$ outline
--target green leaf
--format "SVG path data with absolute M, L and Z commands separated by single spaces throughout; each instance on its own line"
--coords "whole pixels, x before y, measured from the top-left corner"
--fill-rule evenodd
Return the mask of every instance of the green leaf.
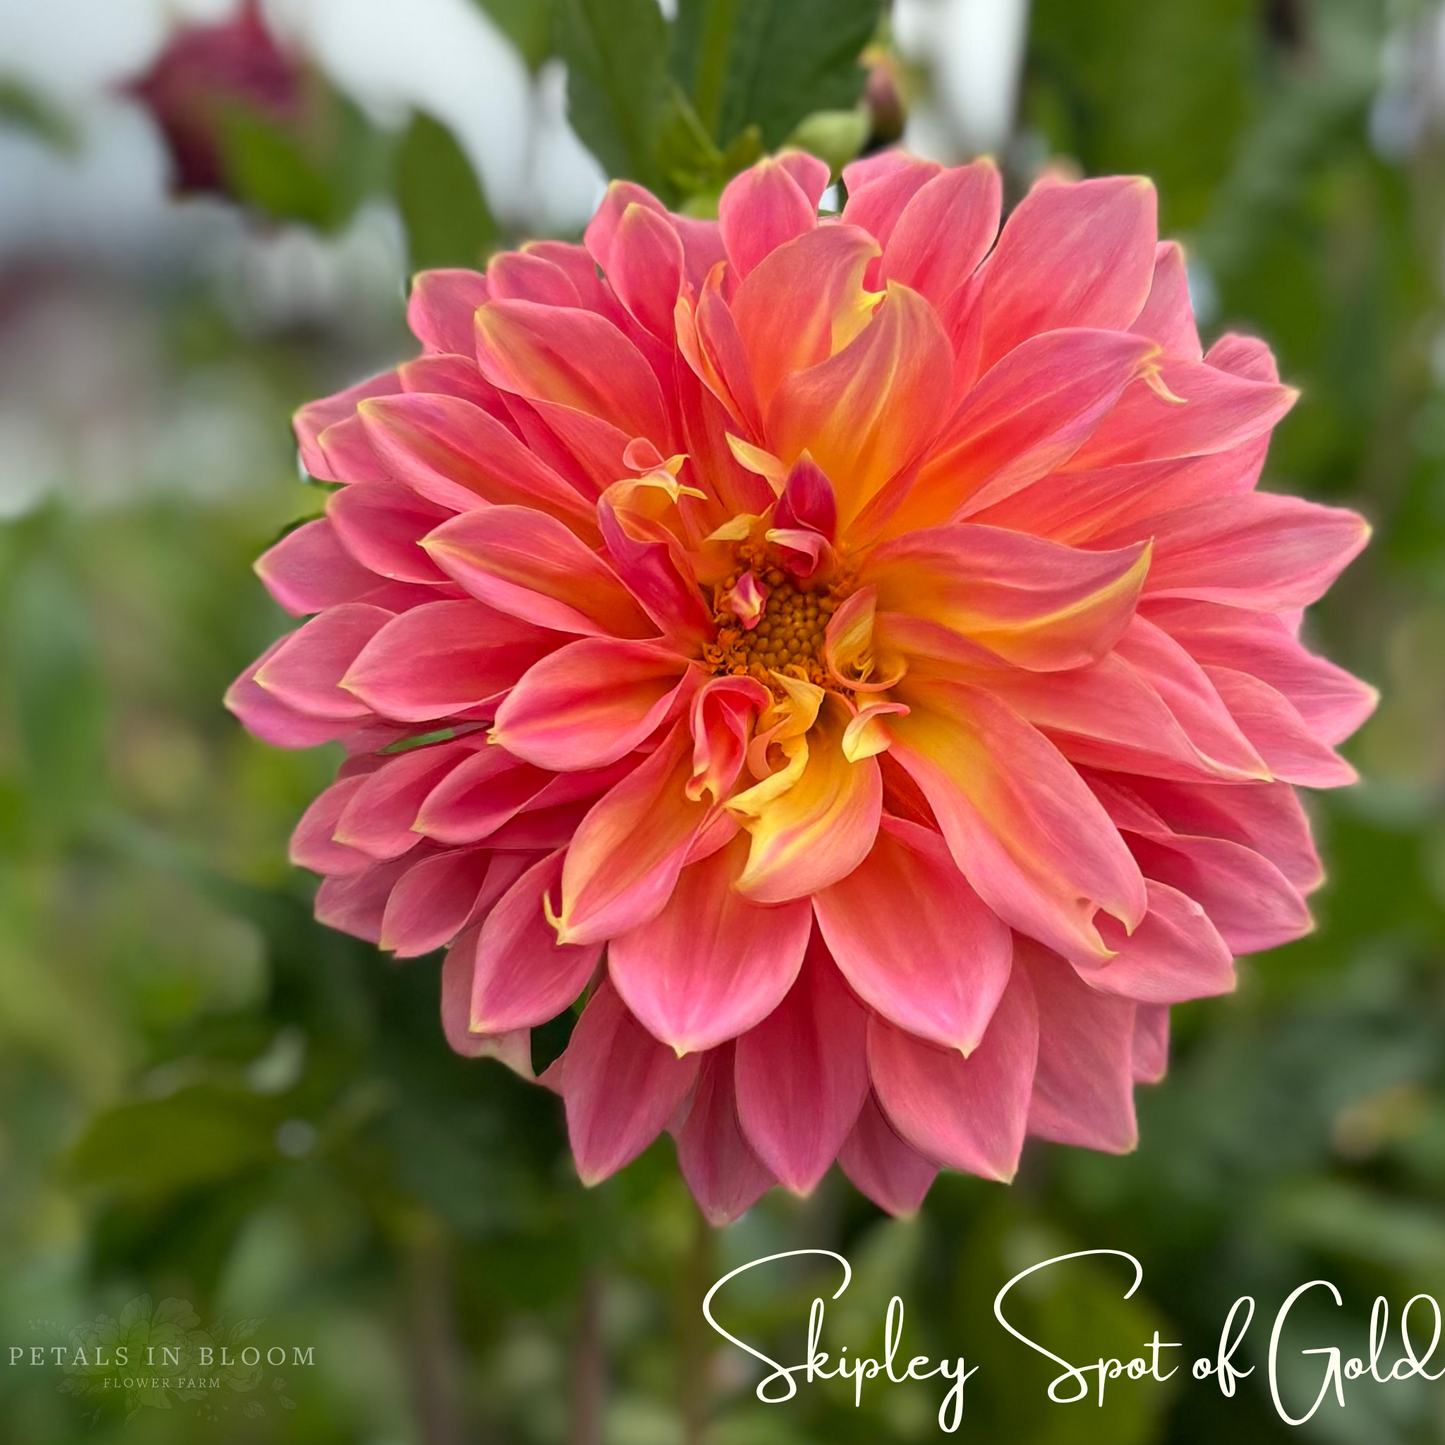
M 659 142 L 664 131 L 677 123 L 679 113 L 669 82 L 667 63 L 668 29 L 655 0 L 556 0 L 556 37 L 558 48 L 568 66 L 568 108 L 573 128 L 611 176 L 631 178 L 669 200 L 676 198 L 676 190 L 659 155 Z
M 35 821 L 55 825 L 80 813 L 104 795 L 105 690 L 99 667 L 99 644 L 90 607 L 79 578 L 42 553 L 16 576 L 4 600 L 4 617 L 0 632 L 1 675 L 17 726 Z
M 750 124 L 758 127 L 765 150 L 782 145 L 803 119 L 817 111 L 847 110 L 859 100 L 866 75 L 858 58 L 879 24 L 881 0 L 680 0 L 670 57 L 672 72 L 692 100 L 704 127 L 723 146 Z
M 323 97 L 320 116 L 315 122 L 299 128 L 242 106 L 226 107 L 217 132 L 228 190 L 241 202 L 272 218 L 302 222 L 324 230 L 335 230 L 346 223 L 377 178 L 375 172 L 381 142 L 359 107 L 339 93 L 328 90 Z
M 27 83 L 12 76 L 0 76 L 0 127 L 21 130 L 57 149 L 72 154 L 80 147 L 76 128 L 69 118 Z
M 395 195 L 408 235 L 413 270 L 455 266 L 477 267 L 498 242 L 498 229 L 473 166 L 449 130 L 427 114 L 417 113 L 404 135 L 396 155 Z
M 554 51 L 552 9 L 549 0 L 473 0 L 478 5 L 515 46 L 528 66 L 535 71 Z

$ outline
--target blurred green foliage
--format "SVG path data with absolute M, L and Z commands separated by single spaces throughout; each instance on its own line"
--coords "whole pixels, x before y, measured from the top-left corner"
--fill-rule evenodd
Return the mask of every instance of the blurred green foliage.
M 287 624 L 248 571 L 253 556 L 320 500 L 296 485 L 286 413 L 401 353 L 400 292 L 364 334 L 302 326 L 259 332 L 197 279 L 139 291 L 162 391 L 214 375 L 265 423 L 246 490 L 92 494 L 86 476 L 0 532 L 0 1347 L 47 1342 L 102 1314 L 150 1328 L 146 1294 L 267 1342 L 314 1347 L 315 1364 L 237 1378 L 216 1398 L 128 1412 L 125 1391 L 77 1397 L 54 1368 L 0 1368 L 2 1431 L 16 1441 L 583 1442 L 593 1413 L 614 1445 L 776 1445 L 935 1439 L 939 1388 L 817 1386 L 781 1408 L 753 1400 L 757 1372 L 702 1325 L 700 1295 L 724 1270 L 776 1251 L 819 1246 L 847 1254 L 856 1279 L 829 1313 L 831 1341 L 876 1352 L 890 1295 L 907 1301 L 906 1351 L 968 1358 L 964 1433 L 1039 1445 L 1310 1441 L 1416 1445 L 1445 1438 L 1441 1387 L 1352 1385 L 1348 1403 L 1291 1432 L 1272 1412 L 1264 1369 L 1268 1317 L 1296 1284 L 1329 1277 L 1347 1304 L 1302 1317 L 1301 1331 L 1361 1352 L 1373 1296 L 1445 1295 L 1445 666 L 1444 137 L 1426 99 L 1400 143 L 1382 141 L 1381 108 L 1411 101 L 1382 87 L 1381 55 L 1435 12 L 1366 0 L 1260 5 L 1242 0 L 1034 0 L 1015 166 L 1051 153 L 1094 173 L 1144 170 L 1159 181 L 1165 229 L 1184 236 L 1208 333 L 1237 323 L 1268 337 L 1304 399 L 1279 431 L 1270 484 L 1360 505 L 1377 525 L 1376 543 L 1308 625 L 1328 652 L 1384 688 L 1384 706 L 1353 749 L 1367 782 L 1315 808 L 1331 873 L 1312 938 L 1246 965 L 1238 996 L 1180 1010 L 1171 1079 L 1141 1096 L 1142 1149 L 1125 1160 L 1032 1146 L 1014 1188 L 942 1179 L 917 1221 L 888 1221 L 833 1177 L 808 1203 L 773 1197 L 719 1236 L 700 1228 L 665 1141 L 603 1188 L 582 1191 L 568 1161 L 556 1100 L 492 1063 L 456 1059 L 440 1038 L 436 959 L 398 965 L 310 920 L 309 883 L 286 867 L 286 835 L 336 759 L 275 751 L 244 736 L 218 706 L 226 682 Z M 557 52 L 570 61 L 572 119 L 605 166 L 699 209 L 751 153 L 856 100 L 877 4 L 685 0 L 670 26 L 646 0 L 482 0 L 533 67 Z M 472 263 L 506 239 L 456 141 L 419 115 L 396 137 L 356 120 L 353 151 L 288 153 L 286 138 L 238 130 L 244 197 L 260 212 L 332 226 L 365 194 L 389 196 L 408 233 L 412 265 Z M 1137 1353 L 1157 1328 L 1188 1359 L 1213 1353 L 1231 1301 L 1250 1293 L 1262 1310 L 1239 1361 L 1257 1370 L 1228 1401 L 1211 1384 L 1114 1385 L 1103 1409 L 1047 1403 L 1051 1368 L 996 1327 L 988 1305 L 1006 1279 L 1044 1257 L 1108 1246 L 1143 1260 L 1145 1285 L 1130 1301 L 1121 1261 L 1081 1260 L 1019 1290 L 1014 1318 L 1071 1360 Z M 719 1311 L 730 1327 L 783 1361 L 801 1358 L 808 1304 L 837 1281 L 817 1260 L 735 1283 Z M 1318 1371 L 1284 1382 L 1294 1398 L 1313 1397 Z

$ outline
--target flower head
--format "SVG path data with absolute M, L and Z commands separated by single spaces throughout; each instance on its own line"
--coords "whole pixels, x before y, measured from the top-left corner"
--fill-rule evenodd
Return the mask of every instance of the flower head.
M 1333 748 L 1369 714 L 1374 693 L 1299 643 L 1300 615 L 1366 541 L 1360 517 L 1255 489 L 1272 427 L 1294 402 L 1263 343 L 1232 335 L 1201 351 L 1177 245 L 1156 242 L 1154 190 L 1139 178 L 1039 183 L 1000 229 L 1000 177 L 986 161 L 951 170 L 895 152 L 850 166 L 843 215 L 818 217 L 827 168 L 798 153 L 762 162 L 729 184 L 715 224 L 672 215 L 636 185 L 614 184 L 580 247 L 547 242 L 495 258 L 487 271 L 420 275 L 409 308 L 421 356 L 298 415 L 305 466 L 338 487 L 322 517 L 289 534 L 258 566 L 278 602 L 307 621 L 238 680 L 229 703 L 253 732 L 285 747 L 342 739 L 349 759 L 296 829 L 294 860 L 323 874 L 318 917 L 407 957 L 445 946 L 442 1017 L 453 1047 L 532 1070 L 527 1031 L 586 998 L 565 1053 L 542 1078 L 562 1096 L 583 1179 L 605 1178 L 669 1128 L 687 1181 L 712 1219 L 732 1218 L 775 1182 L 807 1193 L 833 1161 L 886 1209 L 914 1209 L 940 1166 L 1008 1180 L 1027 1135 L 1116 1152 L 1135 1145 L 1134 1084 L 1165 1072 L 1168 1005 L 1232 988 L 1235 957 L 1302 935 L 1320 869 L 1293 785 L 1338 786 L 1353 776 Z

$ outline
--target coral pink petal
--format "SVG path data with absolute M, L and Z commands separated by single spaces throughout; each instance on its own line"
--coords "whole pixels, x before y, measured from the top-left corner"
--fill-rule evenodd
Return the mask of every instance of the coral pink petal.
M 559 850 L 530 867 L 495 904 L 481 927 L 476 943 L 471 1006 L 471 1026 L 476 1032 L 497 1033 L 542 1024 L 564 1010 L 581 994 L 596 971 L 601 955 L 601 944 L 573 945 L 560 943 L 544 909 L 547 900 L 557 895 L 564 855 Z
M 223 703 L 253 735 L 275 746 L 290 748 L 309 748 L 340 738 L 358 729 L 358 720 L 354 718 L 320 718 L 297 711 L 279 700 L 255 681 L 255 674 L 268 663 L 287 639 L 283 639 L 268 650 L 228 688 Z
M 653 919 L 610 940 L 609 973 L 623 1001 L 648 1031 L 681 1054 L 709 1050 L 755 1026 L 783 1000 L 797 977 L 811 932 L 812 910 L 806 897 L 768 908 L 753 903 L 733 888 L 747 856 L 747 837 L 739 833 L 731 843 L 684 868 L 664 909 Z
M 1137 1083 L 1151 1084 L 1159 1082 L 1167 1074 L 1169 1049 L 1169 1010 L 1166 1006 L 1140 1005 L 1136 1012 L 1133 1046 L 1133 1077 Z
M 1230 668 L 1212 666 L 1204 669 L 1234 718 L 1276 777 L 1291 784 L 1319 788 L 1343 787 L 1357 780 L 1356 770 L 1316 734 L 1288 699 L 1267 683 L 1247 673 Z
M 411 859 L 402 858 L 373 863 L 363 871 L 326 877 L 318 888 L 315 903 L 316 920 L 326 926 L 378 945 L 380 940 L 386 905 L 396 883 L 410 865 Z
M 955 684 L 932 683 L 926 688 L 911 683 L 897 694 L 913 708 L 909 715 L 885 721 L 894 741 L 891 754 L 907 770 L 932 806 L 957 865 L 982 898 L 1011 926 L 1072 954 L 1103 955 L 1093 916 L 1099 908 L 1132 926 L 1143 918 L 1147 894 L 1138 867 L 1108 816 L 1075 770 L 1041 734 L 989 693 Z
M 687 703 L 697 679 L 686 660 L 667 644 L 596 637 L 571 642 L 537 663 L 521 679 L 498 710 L 493 738 L 511 753 L 539 767 L 564 771 L 596 768 L 615 762 L 635 749 Z
M 362 776 L 348 776 L 340 779 L 322 792 L 306 810 L 297 824 L 290 841 L 289 858 L 292 864 L 323 875 L 342 874 L 362 871 L 374 861 L 370 855 L 335 841 L 337 824 L 347 804 L 366 779 Z
M 1251 848 L 1276 865 L 1293 886 L 1306 893 L 1318 887 L 1323 878 L 1323 869 L 1310 837 L 1309 821 L 1294 790 L 1283 783 L 1197 785 L 1132 778 L 1127 783 L 1176 833 L 1224 838 Z
M 814 896 L 819 928 L 843 976 L 866 1004 L 901 1028 L 944 1047 L 968 1051 L 978 1045 L 1008 981 L 1012 955 L 1012 933 L 963 879 L 941 835 L 912 823 L 885 817 L 870 855 L 848 878 Z M 908 897 L 911 906 L 900 911 L 897 900 Z
M 387 625 L 397 620 L 389 611 L 366 604 L 350 603 L 327 609 L 288 637 L 255 673 L 255 682 L 278 702 L 297 711 L 319 718 L 364 718 L 371 710 L 370 705 L 345 691 L 341 683 L 358 656 Z
M 1152 878 L 1146 879 L 1150 911 L 1130 935 L 1113 919 L 1100 920 L 1100 934 L 1117 956 L 1104 962 L 1089 960 L 1079 968 L 1082 975 L 1091 986 L 1141 1003 L 1171 1004 L 1229 993 L 1236 985 L 1231 951 L 1199 903 L 1185 894 Z
M 606 940 L 642 923 L 660 912 L 672 892 L 691 845 L 710 815 L 709 805 L 688 799 L 684 787 L 691 774 L 691 738 L 682 723 L 629 776 L 617 784 L 586 814 L 569 848 L 563 876 L 561 919 L 567 936 L 574 941 Z
M 552 775 L 523 762 L 496 745 L 481 748 L 453 768 L 424 799 L 414 823 L 418 832 L 443 844 L 464 844 L 484 839 L 527 807 L 549 783 Z
M 894 152 L 846 166 L 843 173 L 848 195 L 842 217 L 846 224 L 861 228 L 876 237 L 881 249 L 886 246 L 911 200 L 933 180 L 947 174 L 938 163 Z
M 742 817 L 752 837 L 747 866 L 736 887 L 755 902 L 778 903 L 814 893 L 845 877 L 860 864 L 873 844 L 881 814 L 883 784 L 874 757 L 848 758 L 844 745 L 847 717 L 842 703 L 831 697 L 826 698 L 819 724 L 808 734 L 808 759 L 798 779 L 781 795 L 756 805 L 747 804 L 752 792 L 734 798 L 729 806 Z
M 465 1057 L 496 1057 L 524 1079 L 533 1079 L 529 1029 L 498 1035 L 477 1034 L 470 1031 L 469 1026 L 473 934 L 469 939 L 461 941 L 448 952 L 443 964 L 441 986 L 441 1015 L 445 1037 L 453 1050 Z
M 882 1209 L 895 1216 L 910 1217 L 918 1211 L 938 1172 L 938 1167 L 901 1138 L 883 1113 L 874 1095 L 870 1093 L 851 1132 L 839 1152 L 838 1161 L 843 1172 L 858 1189 Z
M 1153 277 L 1148 297 L 1142 311 L 1129 329 L 1158 343 L 1170 359 L 1200 361 L 1203 354 L 1190 299 L 1183 250 L 1176 241 L 1160 242 L 1156 250 Z
M 360 600 L 384 583 L 382 579 L 355 560 L 342 545 L 331 522 L 322 517 L 292 529 L 257 560 L 254 568 L 273 598 L 292 616 L 302 617 L 342 603 Z
M 736 1082 L 738 1111 L 744 1134 L 761 1161 L 794 1193 L 807 1194 L 817 1185 L 853 1128 L 867 1093 L 866 1040 L 867 1014 L 848 991 L 825 949 L 815 938 L 796 984 L 780 1006 L 736 1043 Z
M 1152 284 L 1157 239 L 1155 190 L 1148 181 L 1135 177 L 1108 177 L 1074 184 L 1038 184 L 1010 215 L 983 273 L 981 342 L 984 365 L 988 365 L 1034 335 L 1069 327 L 1089 327 L 1125 331 L 1142 311 Z
M 930 306 L 917 292 L 892 283 L 869 323 L 851 342 L 826 361 L 783 379 L 766 408 L 766 427 L 775 452 L 789 464 L 806 450 L 833 484 L 842 529 L 930 444 L 941 423 L 947 397 L 939 385 L 939 376 L 947 376 L 952 365 L 948 341 Z
M 1052 1141 L 1115 1153 L 1128 1153 L 1137 1146 L 1138 1133 L 1133 1094 L 1133 1047 L 1137 1006 L 1131 1001 L 1091 989 L 1063 960 L 1021 945 L 1020 956 L 1027 968 L 1038 1004 L 1040 1050 L 1028 1120 L 1029 1133 Z
M 678 1159 L 682 1174 L 709 1223 L 720 1227 L 738 1218 L 777 1182 L 759 1160 L 744 1137 L 738 1120 L 734 1084 L 734 1048 L 730 1042 L 710 1051 L 702 1058 L 687 1116 L 677 1131 Z
M 478 272 L 461 269 L 440 269 L 420 273 L 414 280 L 408 302 L 407 321 L 412 332 L 430 352 L 470 355 L 474 348 L 474 318 L 477 308 L 489 299 L 490 289 L 485 277 Z
M 669 420 L 656 376 L 639 350 L 610 320 L 585 310 L 550 307 L 525 300 L 490 301 L 477 312 L 477 357 L 483 375 L 496 386 L 532 400 L 552 403 L 617 425 L 628 437 L 645 436 L 667 454 L 671 449 Z
M 361 651 L 347 672 L 343 686 L 364 704 L 386 717 L 409 722 L 435 720 L 475 708 L 511 688 L 532 664 L 556 645 L 557 635 L 522 622 L 472 600 L 447 600 L 418 606 L 388 621 Z
M 471 595 L 502 611 L 537 625 L 579 634 L 632 638 L 650 635 L 653 627 L 607 562 L 558 519 L 523 506 L 494 506 L 453 517 L 427 535 L 422 545 L 432 560 Z
M 786 165 L 777 160 L 767 159 L 735 176 L 723 190 L 718 209 L 721 236 L 734 274 L 740 279 L 749 274 L 763 258 L 785 242 L 812 231 L 817 225 L 816 207 Z
M 1237 376 L 1204 363 L 1165 360 L 1159 374 L 1169 396 L 1141 383 L 1132 388 L 1070 463 L 1080 471 L 1110 465 L 1168 460 L 1233 450 L 1268 432 L 1291 408 L 1298 396 L 1294 389 L 1271 382 L 1259 382 Z
M 890 534 L 950 521 L 999 503 L 1050 474 L 1072 458 L 1127 389 L 1150 366 L 1155 346 L 1145 338 L 1103 330 L 1069 329 L 1030 338 L 992 367 L 968 394 L 928 456 L 897 514 L 886 523 Z
M 351 797 L 337 822 L 335 840 L 377 858 L 397 857 L 420 842 L 420 834 L 412 829 L 424 801 L 441 780 L 472 754 L 472 743 L 466 742 L 417 747 L 386 759 Z
M 1305 900 L 1274 863 L 1252 849 L 1230 840 L 1153 832 L 1129 839 L 1131 848 L 1148 878 L 1166 883 L 1199 902 L 1229 949 L 1239 955 L 1270 950 L 1307 934 L 1313 925 Z
M 1206 602 L 1163 601 L 1148 604 L 1147 615 L 1186 647 L 1191 655 L 1202 664 L 1235 668 L 1266 682 L 1289 700 L 1315 736 L 1334 747 L 1351 736 L 1373 712 L 1378 702 L 1378 691 L 1327 660 L 1307 651 L 1282 618 Z
M 947 169 L 932 178 L 911 196 L 890 233 L 882 258 L 881 275 L 886 280 L 899 281 L 925 296 L 935 306 L 942 305 L 969 277 L 991 248 L 998 230 L 1002 197 L 1000 172 L 991 161 L 983 160 L 968 166 Z
M 691 1089 L 698 1075 L 699 1060 L 694 1054 L 680 1059 L 648 1034 L 628 1012 L 609 983 L 602 980 L 575 1027 L 566 1052 L 562 1081 L 571 1146 L 583 1184 L 594 1185 L 629 1163 L 656 1138 Z
M 674 333 L 674 312 L 684 281 L 685 256 L 682 241 L 670 219 L 641 204 L 628 205 L 620 219 L 609 263 L 603 268 L 608 282 L 629 313 L 648 333 L 671 345 Z
M 453 514 L 451 510 L 428 501 L 405 484 L 390 481 L 357 483 L 338 490 L 328 501 L 327 514 L 343 546 L 358 562 L 381 577 L 407 583 L 430 585 L 445 583 L 447 578 L 420 546 L 421 539 Z
M 1149 552 L 1142 543 L 1116 550 L 1085 550 L 995 528 L 964 524 L 910 533 L 880 546 L 867 559 L 857 578 L 859 587 L 875 586 L 879 611 L 897 612 L 939 624 L 1020 668 L 1043 671 L 1075 668 L 1097 660 L 1117 643 L 1133 615 L 1150 566 Z
M 359 415 L 369 440 L 397 478 L 427 499 L 453 511 L 465 511 L 484 503 L 530 505 L 581 526 L 591 526 L 591 507 L 581 494 L 524 444 L 502 422 L 471 402 L 448 395 L 410 393 L 364 402 Z
M 758 403 L 766 407 L 779 384 L 791 374 L 825 361 L 834 353 L 837 328 L 867 316 L 863 277 L 869 262 L 880 253 L 877 243 L 868 233 L 852 225 L 832 225 L 809 232 L 774 250 L 743 280 L 732 300 L 731 313 L 742 354 L 746 357 Z
M 331 427 L 355 416 L 358 404 L 369 398 L 394 394 L 402 388 L 397 373 L 393 371 L 371 378 L 337 394 L 301 407 L 295 414 L 294 423 L 302 464 L 307 474 L 317 481 L 336 481 L 341 479 L 334 471 L 320 441 L 321 435 Z
M 379 946 L 403 958 L 422 956 L 452 941 L 469 922 L 482 890 L 492 858 L 484 850 L 468 849 L 438 854 L 416 863 L 403 874 L 391 892 L 384 913 Z
M 888 1120 L 914 1149 L 948 1167 L 1000 1181 L 1010 1180 L 1016 1171 L 1024 1139 L 1036 1062 L 1040 1049 L 1040 1027 L 1030 982 L 1021 971 L 1010 981 L 981 1043 L 969 1056 L 918 1039 L 876 1015 L 869 1020 L 868 1064 L 875 1094 Z

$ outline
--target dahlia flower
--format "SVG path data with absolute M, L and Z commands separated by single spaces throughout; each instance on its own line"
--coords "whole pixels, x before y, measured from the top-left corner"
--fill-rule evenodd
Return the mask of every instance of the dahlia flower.
M 850 166 L 842 216 L 818 215 L 828 170 L 801 153 L 763 161 L 727 186 L 716 223 L 673 215 L 637 185 L 614 183 L 580 246 L 543 242 L 495 258 L 486 271 L 421 274 L 409 302 L 419 357 L 298 413 L 303 464 L 333 489 L 324 516 L 289 533 L 257 565 L 275 599 L 304 622 L 236 682 L 228 702 L 254 734 L 285 747 L 341 740 L 348 758 L 296 828 L 293 860 L 321 874 L 317 917 L 406 958 L 444 947 L 441 1018 L 452 1047 L 531 1073 L 530 1029 L 579 1007 L 566 1050 L 540 1077 L 562 1096 L 577 1168 L 588 1183 L 608 1177 L 669 1129 L 687 1182 L 711 1220 L 733 1218 L 775 1183 L 806 1194 L 834 1162 L 885 1210 L 916 1209 L 940 1167 L 1009 1180 L 1027 1135 L 1110 1152 L 1135 1146 L 1134 1085 L 1165 1072 L 1169 1005 L 1231 989 L 1235 958 L 1300 936 L 1321 870 L 1294 786 L 1336 787 L 1354 776 L 1334 749 L 1371 711 L 1373 691 L 1300 644 L 1301 615 L 1366 541 L 1357 515 L 1256 489 L 1271 429 L 1296 399 L 1261 342 L 1229 334 L 1202 352 L 1177 244 L 1157 242 L 1154 189 L 1137 177 L 1039 183 L 1000 228 L 1000 179 L 987 161 L 951 169 L 893 152 Z

